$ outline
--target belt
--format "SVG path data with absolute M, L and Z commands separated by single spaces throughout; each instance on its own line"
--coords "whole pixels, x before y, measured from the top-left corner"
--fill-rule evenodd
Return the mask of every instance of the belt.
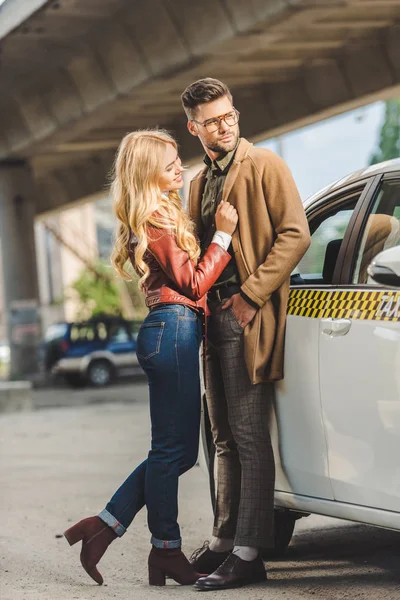
M 212 288 L 208 293 L 208 300 L 212 302 L 220 302 L 225 299 L 229 298 L 235 294 L 239 293 L 241 289 L 240 285 L 232 284 L 227 285 L 223 285 L 218 287 Z

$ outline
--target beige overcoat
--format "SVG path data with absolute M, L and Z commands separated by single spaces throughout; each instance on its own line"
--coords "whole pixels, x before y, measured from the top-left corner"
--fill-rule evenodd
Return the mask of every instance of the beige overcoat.
M 236 207 L 239 215 L 239 223 L 232 239 L 232 243 L 243 292 L 260 307 L 254 319 L 246 326 L 244 331 L 245 361 L 252 382 L 275 381 L 283 378 L 283 363 L 286 314 L 289 291 L 290 274 L 307 249 L 310 243 L 309 229 L 302 202 L 290 171 L 283 160 L 272 152 L 263 148 L 255 147 L 242 137 L 224 185 L 223 200 L 228 201 Z M 191 181 L 189 197 L 189 212 L 196 224 L 198 236 L 202 236 L 202 226 L 200 212 L 207 166 Z

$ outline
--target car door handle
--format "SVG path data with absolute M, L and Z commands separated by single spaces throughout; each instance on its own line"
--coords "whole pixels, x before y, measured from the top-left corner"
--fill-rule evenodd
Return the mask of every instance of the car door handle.
M 322 322 L 322 332 L 327 335 L 334 336 L 343 336 L 347 334 L 351 328 L 352 322 L 350 319 L 340 319 L 328 318 L 326 319 L 322 319 L 321 324 Z

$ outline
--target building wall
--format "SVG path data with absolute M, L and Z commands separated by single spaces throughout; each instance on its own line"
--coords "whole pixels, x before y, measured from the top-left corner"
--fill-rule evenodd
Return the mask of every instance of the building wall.
M 3 278 L 2 269 L 1 250 L 1 246 L 0 248 L 0 343 L 4 340 L 6 339 L 6 334 L 4 318 L 4 312 L 3 307 L 4 303 L 3 296 L 3 284 L 2 286 Z
M 88 260 L 96 260 L 98 254 L 94 203 L 87 203 L 64 211 L 52 214 L 37 220 L 35 224 L 35 239 L 36 247 L 43 334 L 52 323 L 65 320 L 73 320 L 77 317 L 78 300 L 70 286 L 78 278 L 85 266 L 84 262 L 77 257 L 76 253 Z M 46 225 L 59 234 L 67 245 L 60 242 L 53 233 L 47 229 Z
M 95 210 L 94 203 L 87 203 L 65 211 L 59 214 L 60 224 L 60 230 L 64 239 L 76 252 L 76 253 L 90 261 L 96 261 L 98 254 L 98 250 L 95 217 Z M 75 282 L 85 268 L 84 262 L 78 258 L 76 254 L 66 247 L 63 247 L 61 251 L 61 262 L 65 295 L 64 307 L 66 320 L 70 321 L 76 319 L 78 303 L 77 298 L 70 286 Z
M 41 308 L 42 331 L 45 332 L 49 325 L 65 319 L 63 297 L 63 276 L 61 264 L 61 250 L 59 245 L 52 235 L 46 228 L 44 224 L 45 221 L 54 227 L 58 227 L 58 213 L 43 219 L 37 220 L 35 224 L 35 239 L 40 302 Z

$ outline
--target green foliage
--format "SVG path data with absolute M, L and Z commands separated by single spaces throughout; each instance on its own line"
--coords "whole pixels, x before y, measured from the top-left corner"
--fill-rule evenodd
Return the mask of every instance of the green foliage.
M 135 312 L 135 318 L 138 319 L 143 320 L 148 313 L 148 309 L 145 303 L 145 297 L 144 293 L 140 291 L 138 286 L 139 276 L 132 269 L 131 272 L 132 280 L 123 282 L 126 286 L 132 302 Z
M 87 319 L 94 315 L 107 314 L 121 316 L 122 312 L 119 295 L 116 283 L 112 278 L 112 273 L 111 268 L 98 261 L 95 266 L 97 271 L 104 276 L 98 275 L 88 268 L 84 269 L 78 279 L 71 285 L 71 289 L 75 291 L 79 298 L 79 304 L 76 317 L 78 319 Z
M 400 99 L 395 99 L 386 102 L 385 119 L 381 129 L 378 149 L 373 153 L 370 159 L 370 165 L 391 159 L 400 157 Z
M 124 303 L 121 298 L 121 290 L 118 285 L 114 270 L 105 263 L 98 261 L 95 265 L 96 270 L 102 277 L 97 275 L 92 270 L 85 268 L 77 280 L 71 286 L 74 297 L 78 296 L 79 304 L 75 318 L 79 320 L 89 319 L 90 317 L 104 314 L 122 316 L 129 319 L 129 314 L 124 314 Z M 128 282 L 120 281 L 121 286 L 126 286 L 128 296 L 131 300 L 131 306 L 134 312 L 134 318 L 142 321 L 147 314 L 148 310 L 145 304 L 144 294 L 138 290 L 138 282 L 139 278 L 132 268 L 131 272 L 132 280 Z

